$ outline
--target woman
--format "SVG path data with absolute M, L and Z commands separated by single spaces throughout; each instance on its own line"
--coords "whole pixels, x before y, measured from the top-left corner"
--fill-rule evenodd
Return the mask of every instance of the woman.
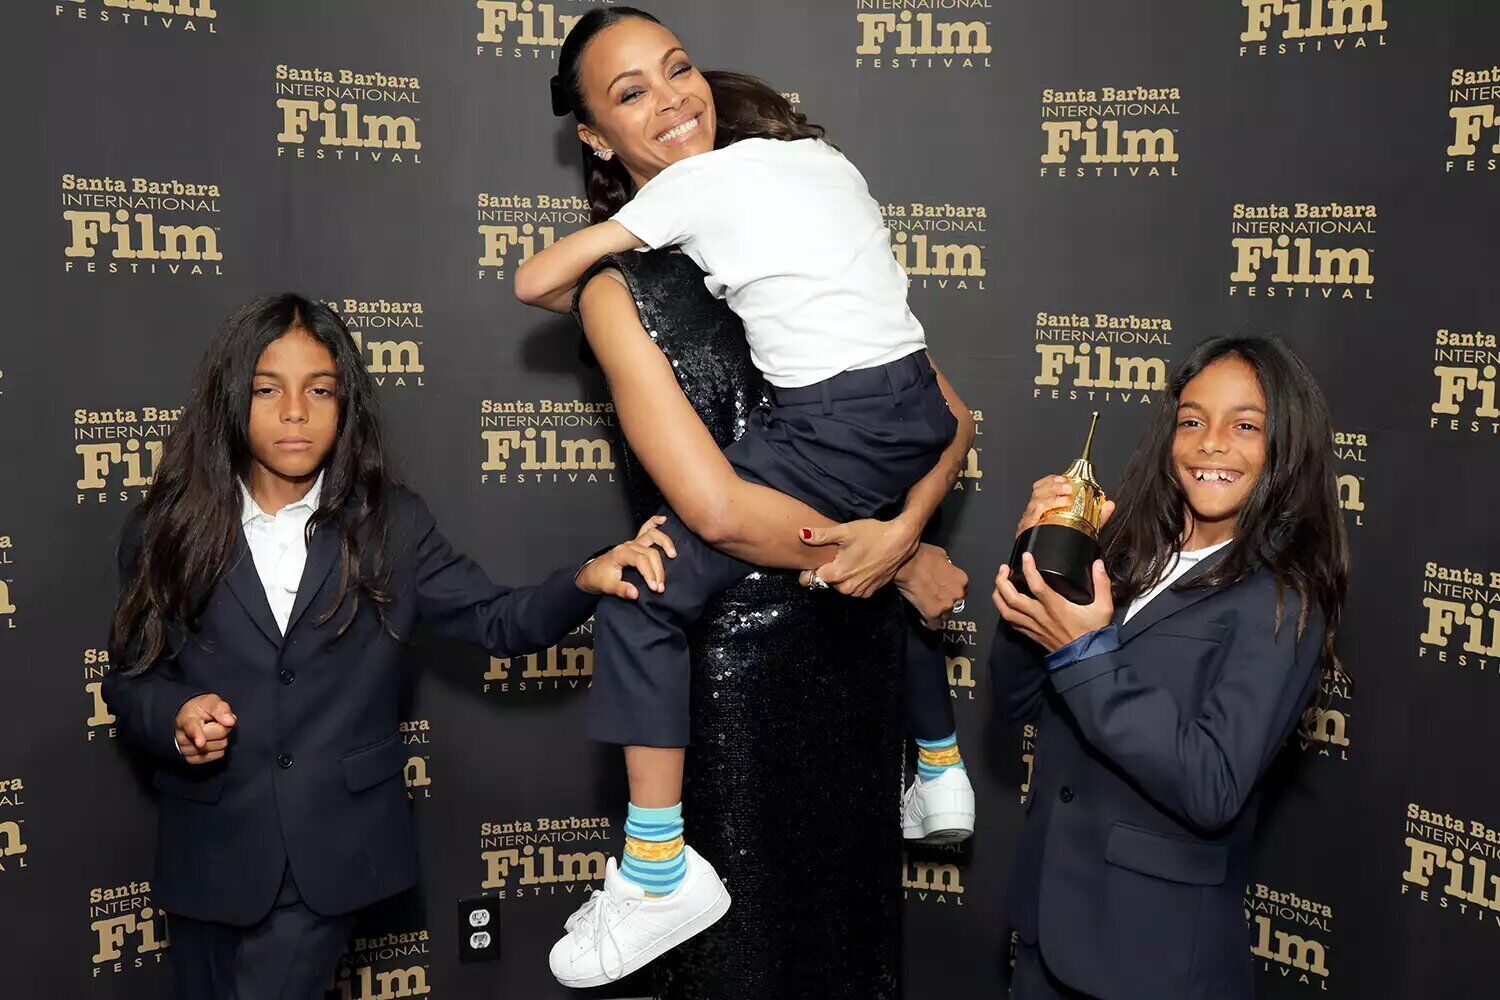
M 720 597 L 692 635 L 694 741 L 687 823 L 735 892 L 736 903 L 724 923 L 673 958 L 673 996 L 892 995 L 896 988 L 899 887 L 891 874 L 899 849 L 889 794 L 899 777 L 895 719 L 902 641 L 898 611 L 889 596 L 860 604 L 798 592 L 793 577 L 760 573 Z M 902 522 L 837 526 L 798 501 L 739 479 L 719 450 L 737 437 L 763 392 L 737 320 L 704 290 L 701 272 L 681 254 L 631 254 L 585 277 L 578 307 L 590 346 L 607 375 L 628 445 L 638 503 L 659 490 L 690 529 L 739 558 L 764 566 L 816 570 L 830 555 L 797 539 L 799 527 L 841 542 L 840 557 L 823 575 L 853 590 L 875 591 L 900 570 L 899 583 L 931 611 L 945 611 L 960 593 L 962 576 L 925 546 L 908 562 L 915 535 L 953 481 L 962 454 L 947 458 L 924 489 L 913 491 Z M 591 13 L 574 28 L 560 62 L 564 107 L 609 137 L 611 158 L 585 154 L 586 178 L 596 220 L 623 206 L 639 180 L 665 165 L 654 114 L 698 109 L 697 141 L 713 148 L 715 127 L 806 128 L 783 102 L 756 104 L 741 77 L 699 87 L 682 84 L 681 47 L 674 35 L 643 14 L 618 8 Z M 605 888 L 570 923 L 571 937 L 604 943 L 608 961 L 575 960 L 558 975 L 568 985 L 591 985 L 628 970 L 651 947 L 638 947 L 630 961 L 613 961 L 615 943 L 632 936 L 623 914 L 642 905 L 609 876 Z M 620 113 L 611 110 L 610 84 L 626 73 L 632 81 Z M 922 579 L 937 580 L 948 592 L 937 602 L 924 597 Z M 835 829 L 843 842 L 835 852 L 820 842 Z
M 1050 589 L 1027 555 L 1024 596 L 1003 566 L 993 596 L 1005 624 L 991 654 L 996 683 L 1015 722 L 1041 720 L 1009 907 L 1019 940 L 1011 994 L 1019 1000 L 1058 997 L 1233 1000 L 1254 996 L 1242 901 L 1263 776 L 1308 706 L 1320 678 L 1339 669 L 1333 648 L 1347 582 L 1347 552 L 1333 469 L 1332 432 L 1323 395 L 1307 368 L 1278 339 L 1217 338 L 1198 345 L 1181 365 L 1130 464 L 1102 538 L 1104 558 L 1093 566 L 1095 600 L 1075 606 Z M 1017 532 L 1071 499 L 1062 476 L 1038 481 Z

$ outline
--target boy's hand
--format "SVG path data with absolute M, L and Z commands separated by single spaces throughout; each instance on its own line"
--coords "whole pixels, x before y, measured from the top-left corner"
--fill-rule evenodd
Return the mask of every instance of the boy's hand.
M 645 523 L 635 539 L 617 546 L 589 562 L 576 576 L 576 584 L 584 591 L 597 594 L 608 594 L 632 601 L 639 596 L 637 587 L 623 580 L 624 569 L 633 568 L 640 572 L 648 586 L 654 591 L 661 592 L 665 590 L 664 569 L 661 552 L 665 552 L 669 558 L 675 558 L 676 552 L 671 539 L 658 528 L 668 520 L 663 516 L 655 516 Z
M 180 752 L 189 764 L 209 763 L 224 758 L 228 745 L 230 732 L 236 724 L 236 718 L 226 701 L 211 692 L 191 699 L 180 708 L 175 720 L 175 739 Z

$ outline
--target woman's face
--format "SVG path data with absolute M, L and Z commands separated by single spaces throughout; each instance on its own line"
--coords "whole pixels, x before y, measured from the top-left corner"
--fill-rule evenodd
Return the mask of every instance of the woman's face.
M 1187 383 L 1180 396 L 1172 451 L 1173 467 L 1185 493 L 1192 517 L 1198 524 L 1219 524 L 1236 518 L 1264 464 L 1266 448 L 1266 402 L 1253 366 L 1237 355 L 1228 354 L 1214 361 Z
M 713 149 L 716 123 L 713 98 L 707 81 L 692 63 L 675 34 L 658 24 L 631 16 L 602 31 L 586 47 L 579 62 L 580 83 L 593 125 L 578 125 L 579 137 L 596 150 L 613 150 L 639 187 L 673 162 Z

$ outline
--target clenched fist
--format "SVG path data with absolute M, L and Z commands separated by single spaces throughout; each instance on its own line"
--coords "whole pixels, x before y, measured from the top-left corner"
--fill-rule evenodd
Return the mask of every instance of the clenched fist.
M 189 764 L 206 764 L 220 759 L 225 755 L 229 741 L 229 735 L 236 723 L 236 718 L 227 703 L 217 695 L 211 693 L 198 696 L 188 701 L 180 708 L 175 720 L 175 738 L 178 749 Z

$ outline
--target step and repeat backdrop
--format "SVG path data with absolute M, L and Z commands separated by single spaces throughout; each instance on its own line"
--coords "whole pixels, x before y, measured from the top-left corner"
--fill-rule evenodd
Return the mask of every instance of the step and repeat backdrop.
M 1500 214 L 1500 8 L 1488 0 L 766 0 L 651 4 L 702 66 L 759 73 L 822 125 L 870 179 L 936 357 L 975 411 L 979 436 L 943 518 L 949 548 L 974 579 L 967 612 L 949 625 L 949 679 L 982 816 L 972 844 L 905 857 L 907 997 L 999 996 L 1009 975 L 1003 900 L 1035 733 L 996 719 L 983 658 L 997 623 L 987 596 L 1030 482 L 1075 458 L 1091 409 L 1102 412 L 1095 462 L 1111 486 L 1175 362 L 1201 337 L 1236 331 L 1280 333 L 1312 364 L 1332 402 L 1355 576 L 1343 641 L 1349 676 L 1332 687 L 1267 814 L 1245 908 L 1248 950 L 1267 998 L 1489 996 L 1500 933 L 1500 808 L 1492 757 L 1500 690 L 1500 537 L 1493 514 L 1500 446 Z M 547 85 L 561 41 L 589 0 L 15 0 L 5 5 L 4 280 L 8 298 L 0 366 L 0 996 L 138 1000 L 166 995 L 171 921 L 151 901 L 152 804 L 100 695 L 118 528 L 148 486 L 205 339 L 230 308 L 255 293 L 294 288 L 332 303 L 346 318 L 382 391 L 401 471 L 427 498 L 451 538 L 504 580 L 522 584 L 628 531 L 615 420 L 598 380 L 579 366 L 573 323 L 519 306 L 510 279 L 526 256 L 587 222 L 572 126 L 550 116 Z M 422 888 L 369 915 L 328 993 L 338 1000 L 563 996 L 546 972 L 544 952 L 620 844 L 618 759 L 583 740 L 581 715 L 593 657 L 588 627 L 544 654 L 505 661 L 459 646 L 422 646 L 402 729 L 422 848 Z M 498 899 L 500 958 L 461 965 L 458 899 Z

